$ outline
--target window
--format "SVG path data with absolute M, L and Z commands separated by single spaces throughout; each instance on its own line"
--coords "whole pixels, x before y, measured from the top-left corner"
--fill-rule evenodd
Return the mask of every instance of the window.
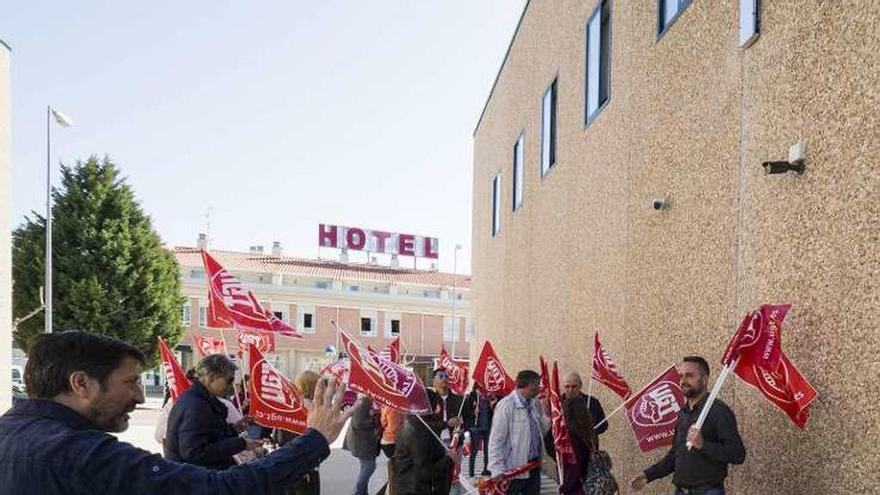
M 315 333 L 315 307 L 307 305 L 297 305 L 297 323 L 300 331 L 307 333 Z
M 286 305 L 282 305 L 277 303 L 272 305 L 273 306 L 271 310 L 276 317 L 286 323 L 289 323 L 289 307 Z
M 542 176 L 546 175 L 555 164 L 556 160 L 556 123 L 557 113 L 556 109 L 557 103 L 557 81 L 554 79 L 544 94 L 542 105 L 542 131 L 541 164 L 541 172 Z
M 500 172 L 494 177 L 492 184 L 492 236 L 496 236 L 500 231 L 500 222 L 501 218 L 500 214 L 501 194 L 501 177 Z
M 391 337 L 398 336 L 400 332 L 400 314 L 396 312 L 387 312 L 385 315 L 384 329 L 384 333 L 386 337 Z
M 330 287 L 330 283 L 326 281 L 319 281 L 315 282 L 314 287 L 318 289 L 327 289 Z
M 448 342 L 451 341 L 458 341 L 457 329 L 457 325 L 454 325 L 454 323 L 457 318 L 453 319 L 452 317 L 443 317 L 443 340 Z
M 757 38 L 759 34 L 759 0 L 739 0 L 739 7 L 740 24 L 739 35 L 739 46 L 744 48 L 750 46 Z
M 190 278 L 199 280 L 205 278 L 205 273 L 204 269 L 195 269 L 190 271 Z
M 425 291 L 424 292 L 424 297 L 429 298 L 434 298 L 439 299 L 441 296 L 441 292 L 437 290 L 427 290 Z
M 465 340 L 469 342 L 471 341 L 471 338 L 475 336 L 475 325 L 473 319 L 467 319 L 466 324 Z
M 692 2 L 692 0 L 658 0 L 658 36 L 663 35 L 667 29 L 671 26 L 678 17 Z
M 188 300 L 184 305 L 182 309 L 182 320 L 181 322 L 184 327 L 189 327 L 191 324 L 191 305 Z
M 513 211 L 517 210 L 522 206 L 523 196 L 523 158 L 524 154 L 523 149 L 523 136 L 521 133 L 514 146 L 513 155 Z
M 392 336 L 396 336 L 400 335 L 400 320 L 398 319 L 392 319 L 391 322 L 391 334 Z
M 349 291 L 354 292 L 358 292 L 359 290 L 359 286 L 355 285 L 351 285 L 353 286 L 349 286 Z
M 610 42 L 611 33 L 610 10 L 610 2 L 606 0 L 600 0 L 587 25 L 586 46 L 586 66 L 587 70 L 586 79 L 586 124 L 590 124 L 599 113 L 608 99 L 610 90 L 609 86 L 610 58 L 611 49 Z
M 374 336 L 375 334 L 377 314 L 375 311 L 369 311 L 362 310 L 360 313 L 360 332 L 362 336 Z
M 206 302 L 200 300 L 199 305 L 199 327 L 207 327 L 207 311 Z

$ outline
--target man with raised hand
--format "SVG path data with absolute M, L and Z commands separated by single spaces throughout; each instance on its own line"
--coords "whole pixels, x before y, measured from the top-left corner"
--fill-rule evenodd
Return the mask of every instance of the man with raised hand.
M 221 471 L 173 462 L 120 441 L 108 432 L 121 432 L 128 428 L 129 413 L 145 401 L 139 377 L 147 360 L 141 351 L 115 338 L 79 331 L 39 335 L 30 346 L 25 374 L 29 398 L 19 402 L 0 418 L 0 484 L 19 494 L 58 494 L 69 495 L 99 493 L 130 494 L 277 494 L 317 467 L 330 454 L 329 443 L 335 440 L 349 415 L 341 410 L 343 391 L 321 380 L 316 388 L 314 403 L 309 407 L 307 429 L 303 435 L 260 460 Z

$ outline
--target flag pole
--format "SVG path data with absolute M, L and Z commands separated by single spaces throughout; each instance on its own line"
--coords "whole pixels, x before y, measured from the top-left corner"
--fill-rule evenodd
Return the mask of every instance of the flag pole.
M 739 361 L 740 357 L 737 356 L 723 368 L 715 382 L 712 390 L 700 412 L 697 420 L 692 427 L 696 427 L 698 430 L 702 428 L 711 407 L 719 394 L 721 387 L 726 380 L 732 370 L 735 368 Z M 691 442 L 687 442 L 687 449 L 690 450 L 693 446 Z
M 601 426 L 603 424 L 607 422 L 608 422 L 609 418 L 614 415 L 618 412 L 626 405 L 627 401 L 625 400 L 623 403 L 610 413 L 606 415 L 604 419 L 598 423 L 593 427 L 594 430 Z
M 445 444 L 442 440 L 424 420 L 421 415 L 413 415 L 417 417 L 432 435 L 441 445 L 448 452 L 449 447 Z
M 238 395 L 233 386 L 233 394 L 234 404 L 238 410 L 239 413 L 243 415 L 242 405 L 238 399 Z M 220 335 L 223 342 L 227 357 L 228 357 L 229 349 L 228 344 L 225 338 L 225 334 L 223 328 L 219 328 Z M 243 369 L 241 372 L 242 377 L 241 379 L 243 383 Z M 242 387 L 244 390 L 244 386 L 242 382 Z

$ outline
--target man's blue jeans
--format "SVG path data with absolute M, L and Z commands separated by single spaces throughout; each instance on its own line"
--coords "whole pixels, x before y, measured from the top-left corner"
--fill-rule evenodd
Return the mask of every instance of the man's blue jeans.
M 355 488 L 353 495 L 368 495 L 368 487 L 369 481 L 376 468 L 376 458 L 370 459 L 358 459 L 360 466 Z

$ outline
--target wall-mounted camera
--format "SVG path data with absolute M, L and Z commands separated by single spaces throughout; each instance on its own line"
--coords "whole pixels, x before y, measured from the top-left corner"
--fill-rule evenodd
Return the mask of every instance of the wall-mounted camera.
M 662 197 L 655 197 L 654 199 L 653 197 L 651 204 L 653 209 L 656 210 L 660 210 L 666 207 L 667 203 L 666 199 Z
M 786 173 L 790 171 L 795 172 L 799 174 L 803 174 L 805 170 L 805 147 L 803 143 L 796 143 L 790 147 L 788 161 L 766 161 L 762 163 L 765 173 L 769 175 Z

